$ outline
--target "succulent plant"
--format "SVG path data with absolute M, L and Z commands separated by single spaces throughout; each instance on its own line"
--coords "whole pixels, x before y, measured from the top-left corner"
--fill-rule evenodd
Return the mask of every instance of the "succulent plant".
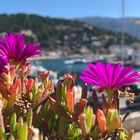
M 62 140 L 86 140 L 90 139 L 97 140 L 101 139 L 106 140 L 130 140 L 134 132 L 123 128 L 123 124 L 126 117 L 122 117 L 119 110 L 119 101 L 121 97 L 126 96 L 133 99 L 134 94 L 128 92 L 128 89 L 123 90 L 122 86 L 128 84 L 139 81 L 139 76 L 137 72 L 131 73 L 131 67 L 122 69 L 121 68 L 120 64 L 115 65 L 111 64 L 104 65 L 106 64 L 97 63 L 95 66 L 91 64 L 89 66 L 90 70 L 82 70 L 85 77 L 81 75 L 81 79 L 86 82 L 83 86 L 82 95 L 79 102 L 75 103 L 75 93 L 74 89 L 76 77 L 75 75 L 65 74 L 62 80 L 57 83 L 55 88 L 49 78 L 49 72 L 41 72 L 33 79 L 28 77 L 30 70 L 30 63 L 26 59 L 31 56 L 41 53 L 36 45 L 32 44 L 28 44 L 24 45 L 24 36 L 19 34 L 15 35 L 11 33 L 8 37 L 6 34 L 4 39 L 0 39 L 0 51 L 3 55 L 0 55 L 0 60 L 2 60 L 0 67 L 0 138 L 2 140 L 48 140 L 46 139 L 55 140 L 55 139 Z M 92 94 L 93 106 L 89 106 L 87 96 L 88 87 L 87 83 L 96 86 L 90 94 Z M 102 91 L 102 107 L 99 106 L 98 99 L 98 94 L 101 94 Z M 109 68 L 111 70 L 111 74 L 109 77 Z M 18 52 L 21 56 L 16 56 Z M 26 55 L 25 50 L 29 52 Z

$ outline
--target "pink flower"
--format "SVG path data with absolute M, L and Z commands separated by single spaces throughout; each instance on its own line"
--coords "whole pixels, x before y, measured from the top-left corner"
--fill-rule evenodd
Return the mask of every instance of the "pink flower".
M 12 34 L 5 34 L 4 36 L 4 40 L 2 39 L 0 39 L 0 50 L 1 54 L 6 55 L 9 60 L 13 60 L 15 62 L 25 61 L 27 58 L 37 55 L 41 53 L 38 49 L 39 49 L 39 46 L 33 43 L 31 43 L 25 44 L 25 36 L 21 34 L 14 34 L 10 33 Z
M 0 54 L 0 73 L 5 70 L 5 66 L 9 65 L 8 64 L 8 60 L 7 56 Z
M 140 76 L 138 72 L 132 72 L 133 67 L 131 66 L 122 68 L 121 64 L 109 64 L 111 63 L 105 64 L 100 63 L 102 62 L 98 62 L 94 65 L 95 64 L 88 64 L 89 69 L 84 69 L 82 72 L 83 76 L 80 76 L 80 79 L 89 84 L 96 86 L 100 88 L 118 88 L 123 86 L 132 84 L 140 80 Z

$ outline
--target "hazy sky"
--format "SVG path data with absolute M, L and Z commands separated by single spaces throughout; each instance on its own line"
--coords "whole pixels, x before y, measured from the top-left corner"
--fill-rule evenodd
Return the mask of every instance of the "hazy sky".
M 121 1 L 123 0 L 0 0 L 0 14 L 3 13 L 28 13 L 37 14 L 45 16 L 55 17 L 70 18 L 80 17 L 95 16 L 115 17 L 121 17 Z M 125 15 L 131 17 L 135 16 L 136 17 L 140 17 L 140 0 L 125 0 Z

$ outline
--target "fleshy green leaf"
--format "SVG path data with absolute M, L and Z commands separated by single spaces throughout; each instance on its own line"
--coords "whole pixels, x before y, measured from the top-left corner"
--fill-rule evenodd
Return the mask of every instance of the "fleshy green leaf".
M 93 123 L 93 111 L 91 107 L 89 105 L 86 109 L 85 114 L 86 112 L 86 118 L 87 128 L 89 132 L 91 128 Z
M 28 138 L 28 127 L 26 121 L 20 129 L 20 140 L 27 140 Z
M 13 113 L 10 120 L 10 132 L 11 134 L 15 134 L 16 128 L 16 123 L 17 117 L 16 113 Z
M 32 109 L 30 109 L 27 114 L 27 123 L 29 127 L 32 125 L 33 113 Z
M 20 132 L 23 125 L 23 118 L 21 117 L 19 117 L 18 121 L 17 134 L 18 139 L 20 136 Z

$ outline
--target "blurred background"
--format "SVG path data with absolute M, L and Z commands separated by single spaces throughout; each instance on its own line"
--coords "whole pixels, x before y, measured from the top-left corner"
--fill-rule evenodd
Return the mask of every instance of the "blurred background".
M 140 1 L 138 0 L 68 0 L 2 0 L 0 3 L 0 31 L 1 35 L 6 32 L 9 33 L 13 32 L 15 33 L 19 32 L 24 34 L 28 37 L 26 41 L 33 41 L 41 45 L 41 49 L 44 53 L 43 55 L 36 58 L 30 59 L 31 65 L 31 76 L 33 77 L 39 71 L 44 71 L 49 70 L 54 84 L 62 77 L 64 73 L 77 74 L 76 89 L 78 93 L 81 89 L 81 82 L 78 77 L 81 73 L 82 69 L 87 67 L 87 63 L 95 63 L 98 61 L 105 63 L 109 62 L 112 63 L 121 63 L 125 66 L 134 65 L 134 71 L 138 71 L 140 67 Z M 128 111 L 134 112 L 132 116 L 129 117 L 129 123 L 131 119 L 131 125 L 125 127 L 135 127 L 136 132 L 140 130 L 140 124 L 138 125 L 140 118 L 139 112 L 140 108 L 140 83 L 137 83 L 137 85 L 131 85 L 132 91 L 136 93 L 135 102 L 134 104 L 130 105 L 127 103 L 126 99 L 122 99 L 121 106 L 121 110 L 124 114 Z

